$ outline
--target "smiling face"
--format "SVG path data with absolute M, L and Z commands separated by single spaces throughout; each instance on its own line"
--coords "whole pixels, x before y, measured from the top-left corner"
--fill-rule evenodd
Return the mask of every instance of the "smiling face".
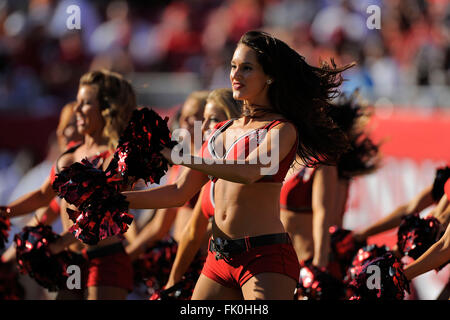
M 269 87 L 266 81 L 271 78 L 265 74 L 262 67 L 257 60 L 257 56 L 254 50 L 244 44 L 240 43 L 235 50 L 231 63 L 230 81 L 231 81 L 234 99 L 239 100 L 247 100 L 249 104 L 268 105 L 268 94 L 267 92 Z
M 95 133 L 102 132 L 104 125 L 104 120 L 102 116 L 98 99 L 98 90 L 97 86 L 93 85 L 81 85 L 78 92 L 77 97 L 77 103 L 74 108 L 76 119 L 76 124 L 78 132 L 83 135 L 94 135 Z
M 225 120 L 227 120 L 227 117 L 225 113 L 222 108 L 215 103 L 211 101 L 210 101 L 206 104 L 203 117 L 202 130 L 204 137 L 208 137 L 216 124 Z

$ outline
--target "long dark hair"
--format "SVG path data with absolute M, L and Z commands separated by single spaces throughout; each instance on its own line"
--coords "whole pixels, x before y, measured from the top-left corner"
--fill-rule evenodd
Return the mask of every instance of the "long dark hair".
M 380 144 L 375 144 L 370 138 L 366 129 L 372 113 L 368 105 L 363 104 L 358 101 L 358 91 L 356 90 L 349 96 L 343 94 L 338 97 L 334 103 L 334 107 L 328 110 L 329 115 L 334 121 L 347 135 L 350 141 L 351 148 L 341 155 L 337 163 L 338 174 L 340 179 L 350 179 L 354 177 L 371 173 L 379 167 L 381 156 L 379 150 Z
M 294 123 L 299 134 L 297 153 L 306 166 L 314 166 L 320 164 L 335 164 L 341 155 L 351 147 L 346 133 L 329 117 L 327 110 L 333 107 L 331 100 L 340 94 L 338 88 L 343 80 L 340 74 L 355 64 L 350 64 L 338 69 L 332 59 L 331 66 L 324 61 L 320 67 L 315 67 L 308 64 L 303 57 L 281 40 L 275 38 L 269 34 L 261 31 L 249 31 L 242 36 L 239 42 L 251 48 L 256 52 L 258 61 L 267 75 L 274 80 L 267 91 L 273 112 L 279 113 Z

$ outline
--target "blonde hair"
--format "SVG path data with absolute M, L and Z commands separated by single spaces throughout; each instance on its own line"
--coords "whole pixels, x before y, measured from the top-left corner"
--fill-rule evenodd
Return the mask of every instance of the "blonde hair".
M 132 111 L 136 108 L 136 96 L 131 84 L 118 73 L 106 70 L 99 70 L 89 72 L 83 75 L 80 80 L 80 85 L 96 85 L 98 88 L 98 100 L 100 104 L 101 113 L 105 123 L 103 134 L 109 141 L 109 147 L 114 148 L 117 146 L 120 135 L 126 127 L 130 119 Z
M 210 92 L 208 96 L 207 101 L 215 104 L 222 109 L 222 110 L 226 115 L 228 119 L 241 117 L 242 113 L 242 102 L 234 99 L 233 96 L 232 90 L 228 88 L 222 88 L 220 89 L 216 89 Z
M 209 94 L 209 91 L 203 90 L 199 91 L 195 91 L 190 94 L 186 99 L 185 101 L 191 100 L 195 100 L 197 109 L 203 109 L 206 104 L 207 99 Z
M 185 100 L 184 103 L 185 103 L 190 100 L 193 100 L 195 105 L 195 113 L 201 111 L 203 112 L 209 92 L 210 91 L 199 90 L 201 91 L 195 91 L 188 95 Z M 182 117 L 183 107 L 184 109 L 184 104 L 183 104 L 178 107 L 178 108 L 174 114 L 169 120 L 169 127 L 172 132 L 180 127 L 180 121 Z

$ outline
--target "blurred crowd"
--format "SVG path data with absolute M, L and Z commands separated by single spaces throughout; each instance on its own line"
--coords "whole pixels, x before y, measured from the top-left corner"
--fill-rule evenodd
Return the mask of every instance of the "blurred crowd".
M 358 87 L 368 99 L 393 96 L 401 88 L 411 86 L 428 86 L 447 87 L 450 83 L 450 2 L 443 0 L 210 0 L 171 1 L 167 0 L 137 1 L 36 0 L 0 0 L 0 112 L 40 115 L 56 113 L 63 104 L 74 97 L 80 75 L 90 69 L 105 67 L 125 74 L 155 72 L 190 72 L 198 74 L 204 88 L 228 87 L 229 60 L 236 43 L 244 32 L 250 29 L 262 28 L 288 43 L 306 58 L 309 63 L 317 65 L 320 59 L 325 60 L 334 57 L 337 65 L 355 61 L 359 64 L 346 73 L 345 91 Z M 71 4 L 80 7 L 80 30 L 70 30 L 66 24 L 71 15 L 67 10 Z M 380 29 L 368 29 L 367 21 L 375 13 L 366 11 L 370 5 L 379 6 Z

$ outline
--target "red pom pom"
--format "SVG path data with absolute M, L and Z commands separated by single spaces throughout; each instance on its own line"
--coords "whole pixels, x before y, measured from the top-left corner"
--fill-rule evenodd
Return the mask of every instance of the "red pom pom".
M 297 294 L 304 299 L 311 300 L 342 300 L 345 296 L 345 288 L 342 282 L 334 277 L 324 268 L 320 268 L 312 264 L 310 260 L 308 261 L 300 261 L 300 274 L 299 283 L 297 287 Z
M 344 280 L 345 283 L 350 283 L 361 271 L 366 263 L 376 258 L 380 257 L 389 252 L 389 248 L 386 246 L 378 246 L 374 244 L 373 245 L 369 245 L 359 249 L 352 262 L 350 267 L 348 269 L 347 274 Z
M 354 280 L 349 283 L 348 292 L 349 300 L 404 300 L 404 291 L 410 292 L 409 286 L 409 282 L 404 275 L 401 261 L 390 252 L 388 252 L 382 256 L 368 261 L 355 276 Z M 379 279 L 375 279 L 372 281 L 368 277 L 379 277 Z
M 114 155 L 116 163 L 117 172 L 121 174 L 126 184 L 130 176 L 135 180 L 142 179 L 146 182 L 159 183 L 161 178 L 167 172 L 169 163 L 160 152 L 163 146 L 171 148 L 176 144 L 171 138 L 171 134 L 167 124 L 168 118 L 163 119 L 152 109 L 143 108 L 139 110 L 134 110 L 130 121 L 120 138 L 118 146 Z
M 66 288 L 66 284 L 68 276 L 67 271 L 68 265 L 80 265 L 85 262 L 81 257 L 69 251 L 64 251 L 56 255 L 52 255 L 49 249 L 49 244 L 57 240 L 60 236 L 52 231 L 51 226 L 40 225 L 33 227 L 24 227 L 20 233 L 16 234 L 14 239 L 16 246 L 16 257 L 19 269 L 21 273 L 28 274 L 38 282 L 42 286 L 51 291 L 57 291 Z
M 134 263 L 134 269 L 135 283 L 145 283 L 151 296 L 150 300 L 161 300 L 172 299 L 187 300 L 191 298 L 195 285 L 203 267 L 205 258 L 198 253 L 182 278 L 182 280 L 170 288 L 165 289 L 163 286 L 168 280 L 173 263 L 175 259 L 178 246 L 175 240 L 170 237 L 155 244 L 155 246 L 148 248 Z
M 174 262 L 178 246 L 175 240 L 172 237 L 158 242 L 155 245 L 149 248 L 143 253 L 138 258 L 133 264 L 135 283 L 145 282 L 151 293 L 161 290 L 162 286 L 167 282 L 173 262 Z
M 332 226 L 329 228 L 330 238 L 330 249 L 331 247 L 330 256 L 328 270 L 335 277 L 339 279 L 343 279 L 358 249 L 366 245 L 366 241 L 358 242 L 353 238 L 353 231 L 340 228 L 336 226 Z
M 12 263 L 6 263 L 0 260 L 0 300 L 23 300 L 25 296 L 25 291 L 23 287 L 19 281 L 19 275 L 16 269 L 15 271 Z
M 69 203 L 78 207 L 78 211 L 67 209 L 68 216 L 74 223 L 70 230 L 75 236 L 78 239 L 89 245 L 96 245 L 99 241 L 109 237 L 125 233 L 133 220 L 133 216 L 128 213 L 128 203 L 120 192 L 119 180 L 109 172 L 96 168 L 94 164 L 85 159 L 80 163 L 75 163 L 58 174 L 53 184 L 53 188 L 58 195 L 63 198 Z
M 410 215 L 403 217 L 397 233 L 398 240 L 397 244 L 400 252 L 404 255 L 410 256 L 414 259 L 418 258 L 442 236 L 440 222 L 435 218 L 431 216 L 421 218 L 417 212 L 416 214 Z

